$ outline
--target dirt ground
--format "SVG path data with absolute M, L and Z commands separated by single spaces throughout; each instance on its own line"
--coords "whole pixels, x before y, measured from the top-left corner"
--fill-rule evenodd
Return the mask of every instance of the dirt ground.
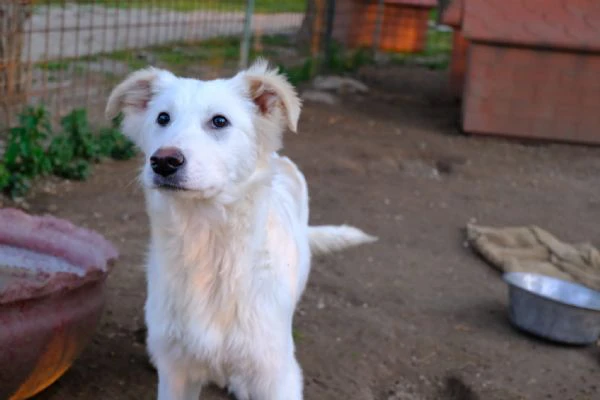
M 352 223 L 380 237 L 377 244 L 314 260 L 310 282 L 295 319 L 298 358 L 304 370 L 306 399 L 323 400 L 426 400 L 599 399 L 600 350 L 594 346 L 585 348 L 557 346 L 525 335 L 513 329 L 507 321 L 506 288 L 497 272 L 473 255 L 464 243 L 463 226 L 472 219 L 490 225 L 538 224 L 567 241 L 590 241 L 600 245 L 597 226 L 600 219 L 600 161 L 598 149 L 563 145 L 536 145 L 462 136 L 456 128 L 457 105 L 444 92 L 446 80 L 443 72 L 390 68 L 362 71 L 360 76 L 372 89 L 367 96 L 345 96 L 339 105 L 306 104 L 300 126 L 300 135 L 288 135 L 285 150 L 304 170 L 310 186 L 313 223 Z M 70 371 L 38 399 L 153 399 L 157 379 L 146 358 L 141 328 L 145 286 L 142 266 L 148 233 L 142 193 L 135 180 L 140 159 L 128 162 L 108 162 L 99 166 L 89 182 L 48 185 L 30 200 L 31 212 L 50 212 L 98 230 L 119 245 L 122 256 L 108 283 L 108 304 L 96 337 Z M 204 399 L 225 399 L 218 390 L 210 389 Z

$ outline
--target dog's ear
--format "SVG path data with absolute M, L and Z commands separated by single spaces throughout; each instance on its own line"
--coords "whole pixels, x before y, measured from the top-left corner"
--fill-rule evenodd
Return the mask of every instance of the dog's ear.
M 258 112 L 266 118 L 270 119 L 279 124 L 285 123 L 291 131 L 296 132 L 298 120 L 300 115 L 301 103 L 294 88 L 288 81 L 285 76 L 281 74 L 275 69 L 270 69 L 266 60 L 259 59 L 247 70 L 241 73 L 246 81 L 250 97 L 257 107 Z
M 133 73 L 117 86 L 113 90 L 109 97 L 105 112 L 106 118 L 113 119 L 122 111 L 126 116 L 145 111 L 149 102 L 156 93 L 169 81 L 175 78 L 173 74 L 167 71 L 150 67 L 145 69 L 139 70 Z

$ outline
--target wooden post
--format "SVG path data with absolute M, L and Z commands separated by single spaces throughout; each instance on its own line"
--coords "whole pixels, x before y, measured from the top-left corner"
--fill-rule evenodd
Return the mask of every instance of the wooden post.
M 29 2 L 13 0 L 0 5 L 0 94 L 3 98 L 7 99 L 23 90 L 24 85 L 23 78 L 25 74 L 23 74 L 22 57 L 24 41 L 24 26 L 31 13 Z
M 323 19 L 325 8 L 325 0 L 315 0 L 315 16 L 313 22 L 312 30 L 311 47 L 311 76 L 314 76 L 316 72 L 316 68 L 318 64 L 318 60 L 320 55 L 321 41 L 321 32 L 323 25 Z

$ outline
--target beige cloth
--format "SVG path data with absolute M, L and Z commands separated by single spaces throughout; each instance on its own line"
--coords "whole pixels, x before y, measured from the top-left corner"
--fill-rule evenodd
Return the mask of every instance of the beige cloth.
M 484 259 L 503 272 L 527 272 L 543 274 L 580 283 L 593 289 L 600 290 L 600 254 L 597 249 L 587 243 L 571 245 L 562 242 L 546 231 L 536 226 L 496 228 L 479 226 L 470 223 L 467 227 L 467 238 L 470 244 Z

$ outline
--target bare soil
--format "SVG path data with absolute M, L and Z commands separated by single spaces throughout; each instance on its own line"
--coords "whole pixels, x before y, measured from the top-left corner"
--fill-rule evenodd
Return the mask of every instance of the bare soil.
M 458 106 L 445 92 L 446 78 L 443 72 L 391 67 L 364 70 L 359 74 L 371 88 L 369 95 L 344 95 L 339 105 L 306 104 L 300 126 L 300 135 L 288 135 L 285 152 L 301 166 L 310 184 L 313 223 L 352 223 L 381 238 L 376 244 L 314 260 L 310 282 L 295 320 L 297 353 L 304 370 L 306 399 L 426 400 L 600 399 L 600 352 L 598 347 L 566 347 L 545 342 L 515 331 L 507 321 L 506 288 L 497 272 L 476 257 L 464 243 L 463 227 L 470 219 L 489 225 L 538 224 L 570 242 L 590 241 L 599 245 L 600 182 L 598 149 L 564 145 L 521 144 L 497 139 L 466 137 L 457 131 Z M 101 232 L 118 245 L 123 255 L 109 280 L 107 310 L 92 342 L 65 377 L 37 398 L 50 400 L 90 399 L 154 399 L 156 375 L 148 363 L 143 342 L 144 260 L 148 231 L 143 199 L 135 177 L 141 160 L 110 162 L 99 165 L 90 181 L 47 183 L 29 200 L 31 212 L 50 212 Z M 218 389 L 210 389 L 204 399 L 226 399 Z

